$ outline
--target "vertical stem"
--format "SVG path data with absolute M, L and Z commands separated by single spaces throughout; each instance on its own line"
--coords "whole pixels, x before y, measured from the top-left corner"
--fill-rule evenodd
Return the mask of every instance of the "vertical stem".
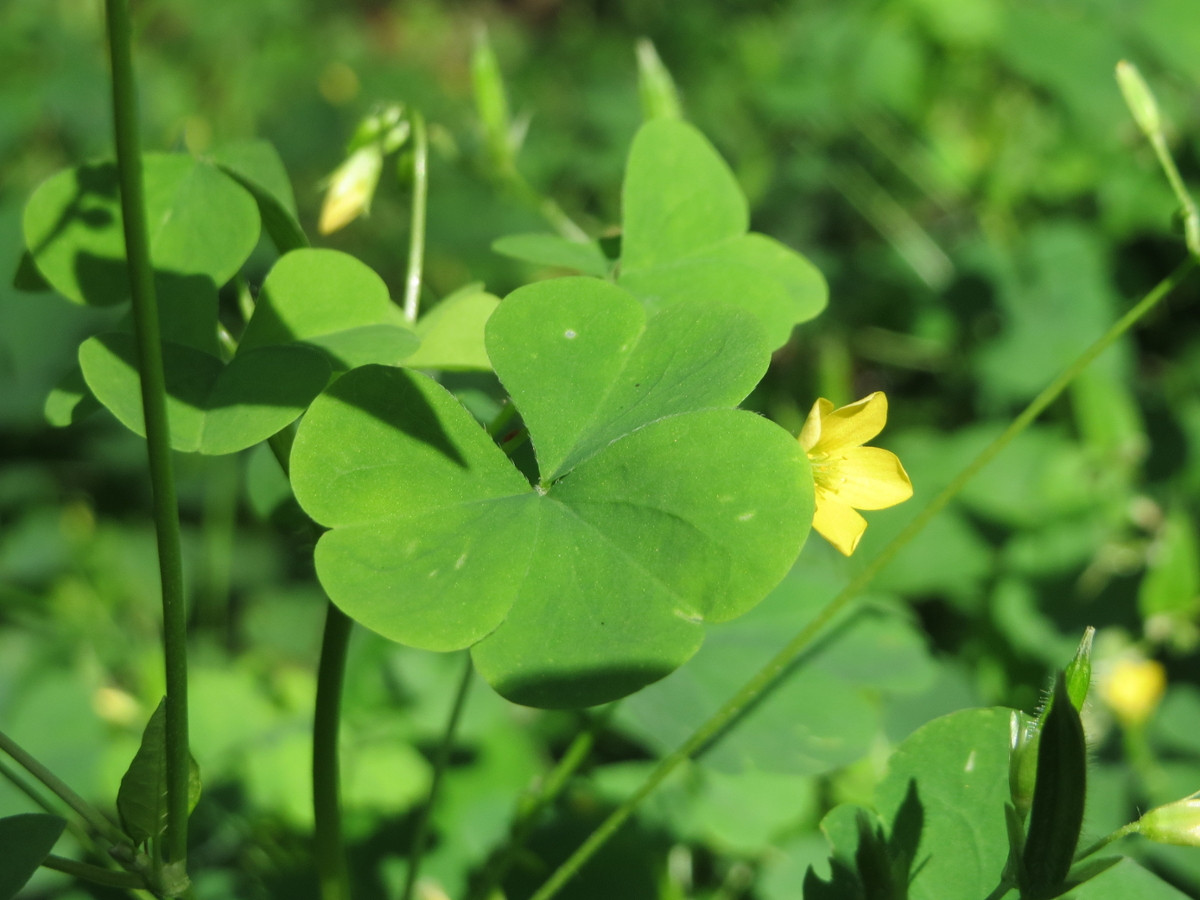
M 114 127 L 127 260 L 149 461 L 162 590 L 166 696 L 167 841 L 171 862 L 183 866 L 187 854 L 188 781 L 189 751 L 188 747 L 186 625 L 178 510 L 173 474 L 165 396 L 165 385 L 155 288 L 148 246 L 136 94 L 133 68 L 128 0 L 105 0 L 112 71 Z
M 465 666 L 437 754 L 435 758 L 433 776 L 426 801 L 419 813 L 410 853 L 409 864 L 401 900 L 411 900 L 426 842 L 429 820 L 436 803 L 444 773 L 448 765 L 455 735 L 473 676 L 473 662 L 469 652 L 464 652 Z
M 420 291 L 422 280 L 428 186 L 428 145 L 425 122 L 420 112 L 414 109 L 411 116 L 414 143 L 413 166 L 413 191 L 409 255 L 405 286 L 404 313 L 409 322 L 415 322 L 418 316 Z
M 339 781 L 339 732 L 341 699 L 348 645 L 353 622 L 339 609 L 329 602 L 319 664 L 313 734 L 313 788 L 317 868 L 323 900 L 349 900 L 351 893 L 342 836 Z

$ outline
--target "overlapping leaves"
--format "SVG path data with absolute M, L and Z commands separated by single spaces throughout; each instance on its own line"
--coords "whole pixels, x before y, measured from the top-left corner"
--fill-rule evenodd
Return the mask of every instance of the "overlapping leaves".
M 587 706 L 623 696 L 671 672 L 693 654 L 703 639 L 703 622 L 734 618 L 756 604 L 783 577 L 802 544 L 811 521 L 812 483 L 805 456 L 788 434 L 760 417 L 732 409 L 760 379 L 770 355 L 760 322 L 743 311 L 712 304 L 670 306 L 652 315 L 626 291 L 595 279 L 571 278 L 533 284 L 510 295 L 487 322 L 487 354 L 529 428 L 540 474 L 532 485 L 452 396 L 430 379 L 411 371 L 367 365 L 342 377 L 314 403 L 297 436 L 291 465 L 296 496 L 312 518 L 331 528 L 316 548 L 317 571 L 332 599 L 358 621 L 398 641 L 440 651 L 472 646 L 476 665 L 493 686 L 516 702 L 549 707 Z
M 748 203 L 731 170 L 705 137 L 691 125 L 674 119 L 657 119 L 642 126 L 630 151 L 622 194 L 623 230 L 618 283 L 639 298 L 651 312 L 677 304 L 727 303 L 753 313 L 764 326 L 771 348 L 785 344 L 795 324 L 815 317 L 827 303 L 827 287 L 819 271 L 801 255 L 768 236 L 749 232 Z M 597 275 L 605 274 L 607 266 L 598 246 L 572 243 L 550 235 L 514 235 L 495 242 L 496 251 L 543 265 L 562 266 Z

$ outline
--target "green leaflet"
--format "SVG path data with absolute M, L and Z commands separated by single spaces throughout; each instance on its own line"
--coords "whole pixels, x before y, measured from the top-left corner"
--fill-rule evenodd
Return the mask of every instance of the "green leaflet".
M 50 853 L 66 825 L 66 820 L 52 815 L 29 813 L 0 818 L 0 896 L 0 900 L 12 900 L 33 875 L 43 861 Z
M 123 830 L 138 846 L 164 835 L 167 825 L 166 730 L 165 698 L 155 710 L 145 728 L 140 746 L 121 782 L 116 803 Z M 201 793 L 201 783 L 199 769 L 194 759 L 189 757 L 188 800 L 189 812 L 195 808 Z
M 476 286 L 469 286 L 443 299 L 416 323 L 415 331 L 422 344 L 406 361 L 406 365 L 417 368 L 453 371 L 492 370 L 484 341 L 486 323 L 499 304 L 499 299 Z
M 259 139 L 224 145 L 214 152 L 214 161 L 221 170 L 233 178 L 252 195 L 257 203 L 263 226 L 280 253 L 308 246 L 309 242 L 298 221 L 293 191 L 284 165 L 273 145 L 268 141 Z
M 144 181 L 152 263 L 157 272 L 178 278 L 201 277 L 218 288 L 232 277 L 252 251 L 259 237 L 260 219 L 254 199 L 234 181 L 214 167 L 183 154 L 145 154 Z M 129 298 L 119 193 L 115 164 L 109 162 L 89 164 L 60 172 L 39 186 L 26 205 L 23 222 L 25 241 L 42 275 L 55 289 L 74 302 L 103 306 L 119 303 Z
M 755 384 L 766 363 L 768 350 L 755 319 L 733 309 L 709 306 L 647 318 L 640 304 L 613 285 L 578 277 L 534 284 L 509 296 L 487 323 L 487 351 L 529 428 L 543 477 L 535 490 L 457 401 L 436 383 L 413 372 L 370 366 L 344 375 L 313 404 L 298 433 L 292 456 L 293 485 L 299 502 L 315 520 L 332 528 L 316 548 L 318 575 L 333 600 L 358 621 L 395 640 L 439 651 L 471 646 L 479 670 L 497 690 L 518 702 L 552 708 L 594 705 L 629 693 L 677 668 L 700 646 L 703 620 L 732 618 L 755 604 L 783 577 L 808 533 L 812 485 L 805 455 L 785 432 L 760 417 L 731 409 Z
M 587 275 L 602 277 L 608 274 L 611 264 L 596 242 L 583 243 L 572 241 L 552 233 L 527 233 L 504 236 L 493 242 L 492 249 L 499 254 L 538 265 L 573 269 Z
M 876 808 L 884 821 L 893 822 L 913 789 L 921 811 L 920 837 L 914 857 L 914 876 L 908 892 L 910 900 L 942 900 L 946 898 L 987 897 L 1000 879 L 1008 852 L 1004 805 L 1008 799 L 1009 709 L 970 709 L 935 719 L 909 736 L 891 756 L 887 775 L 876 791 Z
M 623 220 L 622 252 L 619 282 L 653 310 L 678 303 L 721 302 L 739 306 L 755 314 L 764 325 L 772 348 L 785 344 L 795 324 L 815 317 L 826 305 L 828 291 L 822 275 L 801 255 L 765 235 L 748 234 L 749 216 L 746 200 L 729 167 L 698 129 L 677 119 L 655 119 L 642 126 L 631 147 L 622 194 Z
M 371 363 L 395 364 L 409 356 L 418 345 L 418 339 L 408 327 L 402 312 L 391 300 L 386 285 L 372 269 L 347 254 L 331 250 L 302 248 L 286 254 L 274 265 L 263 284 L 254 311 L 239 344 L 236 358 L 261 347 L 299 342 L 320 349 L 328 356 L 336 372 Z
M 175 344 L 164 344 L 164 364 L 171 443 L 175 450 L 215 455 L 238 452 L 271 436 L 296 419 L 329 381 L 330 368 L 322 354 L 304 346 L 270 346 L 239 355 L 229 364 L 193 348 Z M 131 335 L 110 332 L 86 340 L 80 348 L 79 359 L 84 378 L 96 398 L 133 432 L 145 435 L 135 343 Z

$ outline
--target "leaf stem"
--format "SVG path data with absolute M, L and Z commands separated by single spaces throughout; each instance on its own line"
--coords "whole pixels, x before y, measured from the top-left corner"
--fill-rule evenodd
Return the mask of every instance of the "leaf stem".
M 578 733 L 556 765 L 541 784 L 537 792 L 523 801 L 513 822 L 509 841 L 492 856 L 475 886 L 468 894 L 468 900 L 487 900 L 504 878 L 524 847 L 542 811 L 555 800 L 590 753 L 598 733 L 607 722 L 608 715 L 604 714 L 593 718 L 587 727 Z
M 1134 821 L 1114 831 L 1075 855 L 1074 862 L 1081 861 L 1103 849 L 1110 844 L 1130 834 L 1137 833 L 1139 829 L 1139 821 Z
M 418 110 L 413 110 L 410 118 L 413 136 L 413 191 L 408 264 L 405 282 L 404 313 L 409 322 L 415 322 L 418 315 L 426 231 L 428 183 L 428 142 L 424 118 Z
M 14 760 L 80 816 L 90 827 L 114 846 L 124 845 L 132 846 L 130 839 L 106 817 L 34 758 L 7 735 L 0 731 L 0 749 Z
M 444 774 L 448 766 L 456 732 L 473 678 L 473 662 L 469 652 L 464 652 L 465 664 L 455 697 L 434 762 L 434 770 L 428 795 L 425 802 L 419 811 L 410 852 L 408 868 L 401 900 L 411 900 L 427 838 L 429 821 L 437 800 Z
M 351 889 L 342 836 L 339 779 L 339 740 L 340 708 L 348 646 L 353 622 L 330 601 L 328 605 L 318 671 L 313 736 L 313 790 L 317 868 L 323 900 L 350 900 Z
M 62 811 L 48 800 L 45 796 L 0 758 L 0 774 L 34 803 L 48 814 L 65 818 L 67 822 L 66 828 L 77 840 L 95 854 L 102 855 L 102 850 L 89 833 L 75 820 L 62 816 Z
M 172 468 L 158 312 L 148 241 L 128 0 L 105 0 L 112 75 L 113 115 L 123 222 L 152 489 L 162 591 L 164 652 L 166 676 L 166 721 L 167 841 L 171 862 L 181 864 L 186 861 L 187 843 L 189 752 L 188 744 L 186 619 L 178 510 Z
M 657 765 L 643 784 L 625 800 L 543 884 L 529 900 L 550 900 L 633 813 L 640 803 L 662 783 L 672 771 L 715 737 L 777 681 L 809 646 L 816 637 L 931 520 L 949 504 L 968 482 L 1060 396 L 1074 378 L 1162 300 L 1188 275 L 1198 261 L 1190 257 L 1137 303 L 1030 402 L 1026 409 L 934 498 L 857 576 L 817 614 L 801 631 L 681 745 Z
M 43 867 L 68 874 L 100 885 L 137 890 L 148 888 L 145 880 L 140 876 L 132 873 L 118 872 L 51 854 L 41 863 Z

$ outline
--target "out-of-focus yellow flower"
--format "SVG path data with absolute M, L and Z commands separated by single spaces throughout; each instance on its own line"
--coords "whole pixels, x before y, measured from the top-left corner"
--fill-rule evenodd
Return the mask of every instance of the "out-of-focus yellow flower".
M 1124 727 L 1137 727 L 1145 723 L 1155 711 L 1161 700 L 1166 688 L 1166 673 L 1162 664 L 1154 660 L 1134 659 L 1123 659 L 1116 662 L 1108 676 L 1101 684 L 1101 696 Z
M 361 215 L 368 213 L 380 176 L 383 160 L 383 150 L 375 141 L 354 151 L 330 177 L 328 187 L 318 225 L 319 232 L 324 235 L 337 231 Z
M 813 406 L 798 438 L 810 458 L 815 484 L 815 509 L 813 527 L 847 557 L 854 552 L 868 523 L 856 510 L 877 510 L 895 505 L 913 496 L 911 482 L 897 456 L 885 449 L 861 446 L 879 434 L 886 423 L 887 401 L 883 392 L 875 392 L 852 404 L 836 409 L 830 401 L 820 398 Z

